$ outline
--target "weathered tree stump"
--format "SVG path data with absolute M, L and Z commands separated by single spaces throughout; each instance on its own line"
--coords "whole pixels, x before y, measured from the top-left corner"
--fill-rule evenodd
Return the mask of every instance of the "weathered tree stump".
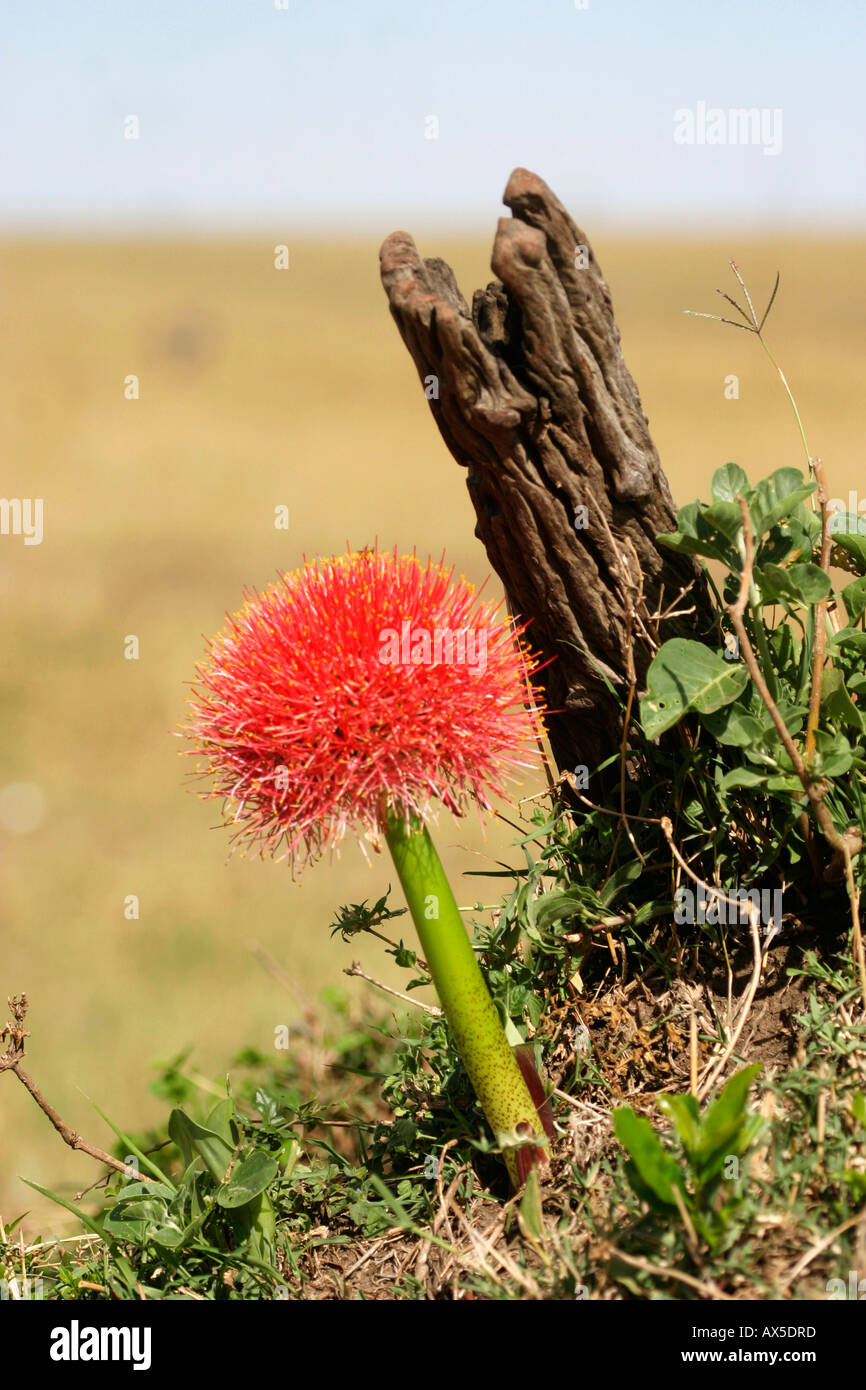
M 597 765 L 615 749 L 621 736 L 621 709 L 604 678 L 625 698 L 633 674 L 641 684 L 653 652 L 651 616 L 670 606 L 687 585 L 692 614 L 659 621 L 658 637 L 706 634 L 713 622 L 709 595 L 697 562 L 656 545 L 656 534 L 675 529 L 675 508 L 635 385 L 622 356 L 609 290 L 586 238 L 545 183 L 526 169 L 513 171 L 503 197 L 513 216 L 499 221 L 490 265 L 499 279 L 474 294 L 471 314 L 448 264 L 437 258 L 421 260 L 411 236 L 398 230 L 381 246 L 381 273 L 393 317 L 423 381 L 436 383 L 427 393 L 436 423 L 455 460 L 467 468 L 467 483 L 477 516 L 476 532 L 503 583 L 514 614 L 532 621 L 528 636 L 534 648 L 554 660 L 541 674 L 551 715 L 548 721 L 552 747 L 559 769 Z

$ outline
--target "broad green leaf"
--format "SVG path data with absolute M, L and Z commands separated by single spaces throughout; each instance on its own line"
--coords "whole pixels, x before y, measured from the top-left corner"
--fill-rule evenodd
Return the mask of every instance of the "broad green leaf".
M 790 466 L 777 470 L 767 478 L 760 481 L 754 489 L 750 505 L 750 512 L 755 533 L 758 537 L 762 536 L 783 518 L 791 514 L 815 489 L 816 483 L 805 483 L 801 471 Z
M 279 1169 L 275 1160 L 263 1152 L 256 1151 L 237 1165 L 233 1171 L 229 1180 L 217 1193 L 217 1202 L 221 1207 L 231 1209 L 243 1206 L 264 1191 L 277 1177 Z
M 785 520 L 784 524 L 789 531 L 796 547 L 800 549 L 804 559 L 810 555 L 820 541 L 822 529 L 822 523 L 820 513 L 800 503 L 795 509 Z
M 130 1181 L 122 1185 L 117 1199 L 118 1203 L 123 1201 L 158 1198 L 170 1203 L 176 1201 L 180 1194 L 166 1183 Z
M 690 1094 L 681 1095 L 663 1094 L 657 1101 L 659 1109 L 673 1121 L 686 1153 L 690 1155 L 697 1149 L 701 1135 L 700 1112 L 696 1098 Z
M 718 501 L 703 510 L 702 519 L 704 525 L 709 526 L 714 534 L 724 536 L 730 543 L 735 544 L 742 530 L 742 515 L 738 504 L 732 501 Z
M 848 690 L 842 673 L 838 668 L 830 667 L 824 671 L 822 689 L 821 708 L 823 715 L 840 720 L 844 723 L 860 731 L 864 730 L 864 721 L 862 711 L 854 703 Z
M 761 723 L 754 715 L 748 713 L 736 702 L 720 710 L 700 715 L 701 721 L 718 742 L 726 746 L 749 747 L 760 744 L 763 739 L 763 731 Z
M 765 1125 L 765 1120 L 761 1115 L 747 1113 L 716 1130 L 710 1138 L 705 1137 L 702 1146 L 695 1155 L 692 1166 L 702 1185 L 711 1187 L 723 1173 L 728 1158 L 732 1156 L 739 1158 L 745 1154 Z
M 105 1214 L 103 1222 L 106 1231 L 122 1240 L 140 1244 L 144 1242 L 149 1232 L 155 1227 L 164 1223 L 167 1215 L 165 1202 L 146 1198 L 127 1201 L 120 1201 Z
M 631 1108 L 626 1106 L 614 1111 L 614 1126 L 616 1137 L 629 1154 L 642 1181 L 658 1199 L 668 1205 L 675 1206 L 676 1202 L 673 1193 L 673 1186 L 683 1187 L 682 1177 L 676 1163 L 664 1150 L 651 1124 L 645 1118 L 637 1116 Z
M 643 903 L 634 913 L 632 920 L 634 926 L 639 926 L 658 917 L 670 917 L 674 910 L 674 903 L 669 899 L 655 899 Z
M 833 543 L 843 554 L 833 553 L 833 563 L 861 575 L 866 575 L 866 518 L 857 513 L 839 512 L 830 518 L 830 531 Z
M 852 625 L 860 620 L 866 608 L 866 577 L 861 577 L 846 585 L 841 594 L 849 620 Z
M 579 885 L 575 885 L 566 890 L 556 890 L 545 893 L 535 899 L 534 920 L 536 925 L 543 929 L 560 920 L 576 916 L 596 918 L 601 915 L 602 901 L 593 889 Z
M 840 733 L 835 734 L 819 729 L 816 734 L 816 750 L 812 766 L 812 770 L 815 776 L 836 777 L 841 776 L 850 771 L 853 759 L 853 751 L 846 737 Z
M 799 562 L 785 568 L 774 564 L 768 564 L 759 569 L 755 567 L 754 576 L 764 602 L 776 602 L 781 601 L 796 602 L 806 606 L 819 602 L 830 594 L 831 586 L 830 578 L 820 567 L 810 562 Z
M 738 568 L 739 556 L 736 548 L 732 545 L 724 531 L 706 519 L 707 508 L 698 501 L 681 507 L 677 514 L 677 531 L 659 535 L 656 539 L 667 548 L 716 560 L 733 568 Z
M 260 1255 L 269 1262 L 273 1261 L 276 1250 L 276 1213 L 273 1203 L 264 1191 L 258 1198 L 258 1211 L 256 1212 L 254 1226 L 256 1241 Z
M 858 652 L 866 652 L 866 633 L 852 627 L 847 627 L 834 634 L 828 640 L 828 652 L 832 653 L 833 648 L 848 648 Z
M 760 569 L 768 563 L 779 564 L 786 560 L 801 558 L 800 549 L 793 534 L 788 527 L 783 531 L 780 526 L 775 526 L 758 545 L 755 557 L 755 566 Z
M 610 905 L 622 890 L 640 877 L 644 867 L 638 859 L 631 859 L 619 867 L 611 876 L 607 882 L 601 889 L 599 895 L 601 901 L 606 907 Z
M 796 775 L 780 775 L 769 777 L 766 784 L 768 791 L 786 796 L 804 796 L 802 784 Z
M 734 701 L 750 681 L 745 665 L 726 662 L 722 656 L 700 642 L 676 638 L 665 643 L 655 657 L 647 674 L 648 692 L 640 707 L 641 721 L 647 738 L 654 738 L 674 726 L 690 708 L 701 714 L 711 713 Z
M 746 787 L 755 787 L 763 784 L 767 779 L 767 773 L 746 767 L 733 769 L 723 776 L 718 785 L 723 792 L 739 786 Z
M 711 482 L 711 493 L 715 501 L 734 502 L 738 495 L 742 496 L 747 499 L 751 489 L 748 478 L 744 470 L 737 463 L 729 462 L 714 472 Z
M 174 1222 L 170 1220 L 168 1224 L 155 1228 L 150 1235 L 154 1243 L 171 1250 L 180 1248 L 184 1243 L 184 1230 Z
M 169 1136 L 182 1151 L 187 1166 L 195 1153 L 202 1158 L 208 1170 L 217 1181 L 222 1181 L 232 1156 L 233 1149 L 219 1134 L 195 1123 L 181 1109 L 176 1109 L 171 1112 L 168 1128 Z
M 754 1079 L 762 1069 L 760 1064 L 753 1064 L 743 1068 L 728 1080 L 714 1104 L 706 1114 L 703 1125 L 705 1132 L 709 1133 L 745 1113 L 749 1089 Z
M 696 1163 L 705 1163 L 720 1149 L 732 1144 L 738 1133 L 744 1126 L 748 1116 L 747 1107 L 749 1086 L 761 1069 L 760 1064 L 752 1064 L 735 1073 L 726 1084 L 717 1100 L 703 1119 L 701 1141 L 695 1156 Z
M 233 1124 L 234 1104 L 232 1097 L 226 1097 L 215 1106 L 205 1119 L 204 1127 L 219 1136 L 232 1151 L 237 1141 L 237 1127 Z
M 792 737 L 798 734 L 808 713 L 807 708 L 799 705 L 787 705 L 780 700 L 778 704 L 778 710 L 787 729 Z M 769 712 L 762 708 L 762 719 L 764 726 L 765 739 L 773 743 L 782 741 Z

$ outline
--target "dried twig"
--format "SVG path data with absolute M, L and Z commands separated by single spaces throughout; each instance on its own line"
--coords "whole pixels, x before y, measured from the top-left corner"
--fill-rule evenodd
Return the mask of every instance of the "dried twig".
M 835 1229 L 831 1233 L 814 1244 L 797 1262 L 789 1272 L 778 1288 L 778 1296 L 782 1297 L 790 1286 L 798 1279 L 812 1261 L 833 1243 L 838 1237 L 862 1222 L 866 1222 L 866 1206 L 857 1215 L 847 1220 Z
M 674 1280 L 694 1289 L 709 1298 L 725 1301 L 736 1301 L 732 1296 L 723 1292 L 717 1285 L 702 1281 L 679 1270 L 661 1266 L 656 1266 L 644 1259 L 626 1253 L 613 1246 L 607 1246 L 607 1254 L 635 1268 L 658 1278 Z
M 398 999 L 422 1010 L 432 1017 L 438 1018 L 442 1016 L 442 1010 L 439 1006 L 431 1005 L 387 985 L 366 973 L 362 968 L 360 963 L 356 961 L 349 967 L 344 969 L 343 973 L 351 977 L 359 977 L 379 989 Z
M 753 971 L 737 1019 L 721 1057 L 716 1061 L 711 1060 L 708 1064 L 697 1092 L 698 1099 L 704 1099 L 720 1076 L 732 1054 L 741 1035 L 759 985 L 763 961 L 757 910 L 753 902 L 750 900 L 745 904 L 748 910 L 753 949 Z M 727 904 L 740 910 L 742 903 L 731 899 L 719 889 L 707 884 L 694 873 L 675 844 L 672 823 L 668 817 L 662 817 L 661 826 L 675 859 L 691 879 Z M 731 1023 L 729 1009 L 729 1028 Z
M 0 1057 L 0 1072 L 11 1071 L 26 1089 L 69 1147 L 86 1153 L 93 1158 L 134 1181 L 151 1182 L 158 1181 L 153 1176 L 142 1173 L 131 1165 L 121 1162 L 105 1151 L 90 1144 L 68 1125 L 45 1099 L 35 1082 L 22 1068 L 21 1062 L 25 1055 L 23 1039 L 31 1034 L 23 1027 L 28 1005 L 27 995 L 8 998 L 12 1018 L 0 1032 L 0 1042 L 8 1041 L 6 1050 Z
M 816 607 L 811 688 L 804 754 L 806 765 L 811 763 L 815 750 L 816 733 L 819 720 L 826 652 L 827 596 Z M 829 516 L 829 496 L 822 461 L 817 458 L 812 460 L 813 468 L 818 487 L 817 498 L 820 507 L 822 528 L 820 568 L 829 576 L 832 545 Z

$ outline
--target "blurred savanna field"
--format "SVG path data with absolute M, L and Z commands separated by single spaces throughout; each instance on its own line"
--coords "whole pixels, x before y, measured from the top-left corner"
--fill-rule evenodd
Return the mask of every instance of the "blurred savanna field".
M 28 1069 L 62 1116 L 92 1142 L 111 1148 L 112 1137 L 88 1101 L 93 1099 L 122 1127 L 164 1119 L 166 1106 L 147 1092 L 154 1062 L 191 1047 L 190 1068 L 211 1077 L 245 1044 L 268 1050 L 277 1025 L 291 1023 L 325 984 L 358 991 L 340 972 L 356 954 L 374 975 L 391 976 L 365 939 L 346 945 L 327 931 L 339 903 L 379 897 L 394 876 L 384 859 L 369 867 L 353 843 L 293 885 L 287 867 L 232 858 L 216 805 L 195 800 L 173 731 L 184 714 L 184 689 L 204 644 L 243 595 L 308 556 L 377 544 L 446 558 L 475 581 L 489 573 L 460 470 L 444 448 L 378 281 L 377 234 L 348 240 L 277 235 L 243 240 L 7 241 L 0 246 L 4 324 L 0 352 L 3 497 L 44 498 L 43 544 L 25 547 L 22 536 L 0 536 L 2 651 L 0 785 L 35 783 L 45 799 L 41 823 L 22 834 L 14 796 L 0 794 L 0 893 L 2 901 L 1 997 L 25 991 L 31 999 Z M 761 309 L 780 269 L 781 287 L 766 333 L 798 399 L 813 453 L 822 455 L 836 496 L 861 485 L 866 339 L 859 296 L 863 239 L 731 235 L 693 240 L 604 234 L 587 226 L 611 289 L 626 354 L 677 502 L 707 495 L 712 470 L 732 458 L 754 479 L 803 457 L 790 406 L 757 341 L 747 333 L 682 315 L 685 308 L 722 312 L 714 287 L 737 290 L 726 260 L 734 255 Z M 18 1174 L 64 1192 L 83 1188 L 98 1175 L 92 1161 L 67 1149 L 13 1077 L 0 1083 L 0 1215 L 8 1221 L 29 1207 L 28 1231 L 61 1228 L 62 1212 L 38 1205 Z M 506 852 L 515 832 L 504 826 L 457 825 L 443 815 L 437 838 L 463 904 L 490 900 L 485 880 L 458 877 Z M 439 234 L 417 237 L 422 253 L 449 259 L 466 296 L 489 279 L 489 239 L 451 241 Z M 278 961 L 295 986 L 291 995 L 252 953 L 256 943 Z M 288 240 L 291 268 L 275 270 L 273 243 Z M 140 399 L 125 399 L 124 380 L 139 376 Z M 290 508 L 289 532 L 273 526 L 280 505 Z M 123 658 L 128 635 L 139 638 L 139 660 Z M 725 399 L 725 378 L 739 377 L 739 400 Z M 126 920 L 124 902 L 138 895 L 139 920 Z

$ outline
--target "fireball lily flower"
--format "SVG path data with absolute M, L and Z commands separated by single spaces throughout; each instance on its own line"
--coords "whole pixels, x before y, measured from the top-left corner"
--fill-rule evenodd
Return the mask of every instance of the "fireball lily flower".
M 210 776 L 240 839 L 262 853 L 303 865 L 338 845 L 350 827 L 377 846 L 383 837 L 390 849 L 445 1016 L 488 1123 L 502 1143 L 514 1185 L 522 1183 L 533 1163 L 544 1162 L 545 1129 L 526 1080 L 536 1089 L 523 1057 L 519 1062 L 508 1043 L 426 825 L 436 801 L 460 815 L 471 798 L 487 811 L 510 771 L 534 765 L 537 725 L 526 687 L 539 662 L 519 641 L 524 630 L 497 616 L 499 605 L 480 602 L 474 587 L 438 565 L 367 551 L 307 563 L 260 593 L 252 592 L 199 662 L 190 720 L 184 730 L 208 761 L 202 775 Z

